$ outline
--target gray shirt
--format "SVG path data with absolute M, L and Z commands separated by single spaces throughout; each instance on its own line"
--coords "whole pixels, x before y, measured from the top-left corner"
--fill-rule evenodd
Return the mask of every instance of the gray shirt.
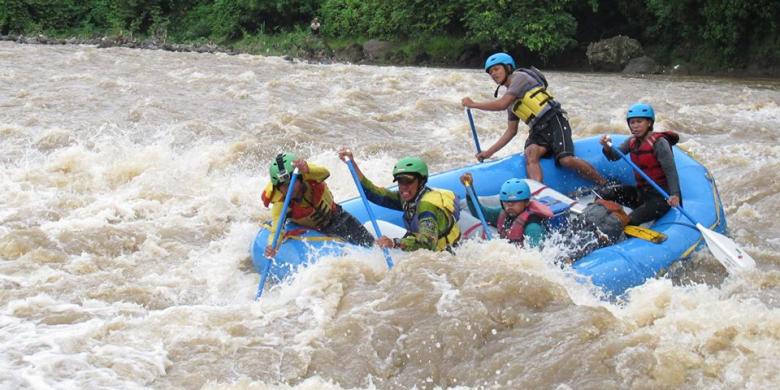
M 544 85 L 524 71 L 519 69 L 510 75 L 510 82 L 505 95 L 508 94 L 514 96 L 515 100 L 507 109 L 508 121 L 517 121 L 521 119 L 513 112 L 513 109 L 519 100 L 522 99 L 530 90 Z M 539 114 L 528 123 L 529 127 L 533 127 L 536 121 L 544 116 L 544 114 L 551 108 L 548 104 Z
M 666 177 L 668 185 L 668 191 L 670 196 L 676 195 L 681 198 L 678 173 L 677 172 L 672 149 L 667 139 L 663 137 L 659 137 L 654 144 L 654 156 L 658 161 Z M 611 161 L 615 161 L 622 158 L 610 148 L 605 147 L 603 150 L 606 157 Z M 629 154 L 629 144 L 632 137 L 628 137 L 618 148 L 623 154 Z

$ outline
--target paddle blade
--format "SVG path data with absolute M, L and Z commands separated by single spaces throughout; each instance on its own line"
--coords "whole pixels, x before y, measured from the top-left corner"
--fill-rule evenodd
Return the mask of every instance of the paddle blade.
M 668 238 L 665 234 L 651 229 L 639 226 L 631 225 L 627 225 L 624 229 L 624 233 L 629 236 L 637 238 L 657 244 L 664 242 Z
M 721 234 L 706 228 L 700 224 L 695 225 L 702 234 L 710 250 L 715 257 L 729 272 L 743 270 L 749 270 L 755 268 L 756 264 L 755 260 L 746 252 L 739 248 L 735 242 L 729 238 Z

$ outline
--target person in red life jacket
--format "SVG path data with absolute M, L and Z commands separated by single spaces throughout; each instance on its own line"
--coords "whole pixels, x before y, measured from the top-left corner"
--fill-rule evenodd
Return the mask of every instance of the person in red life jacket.
M 487 159 L 500 150 L 517 135 L 519 121 L 526 123 L 530 130 L 524 149 L 527 177 L 543 183 L 543 175 L 540 163 L 542 157 L 553 156 L 556 164 L 575 171 L 581 176 L 601 186 L 607 185 L 606 179 L 587 162 L 575 156 L 570 126 L 565 112 L 547 89 L 548 84 L 543 74 L 536 68 L 517 68 L 514 59 L 506 53 L 496 53 L 487 58 L 484 68 L 498 86 L 494 95 L 497 97 L 500 86 L 505 86 L 507 90 L 502 97 L 492 101 L 476 102 L 469 97 L 462 98 L 462 103 L 464 107 L 490 111 L 508 111 L 507 130 L 492 146 L 476 155 L 477 160 Z
M 457 245 L 461 237 L 458 224 L 459 212 L 457 197 L 452 191 L 427 187 L 428 166 L 420 157 L 410 156 L 402 158 L 394 165 L 392 174 L 398 185 L 398 190 L 391 190 L 377 186 L 363 174 L 354 159 L 352 151 L 344 146 L 339 152 L 339 159 L 352 161 L 361 185 L 369 201 L 383 207 L 403 212 L 403 222 L 407 231 L 403 237 L 392 239 L 383 235 L 377 239 L 377 245 L 383 248 L 396 248 L 405 251 L 415 251 L 421 249 L 453 252 L 452 248 Z
M 500 189 L 499 198 L 501 202 L 501 207 L 489 207 L 478 204 L 473 204 L 471 198 L 467 198 L 468 207 L 473 215 L 478 215 L 475 207 L 480 207 L 487 223 L 497 228 L 500 237 L 523 247 L 526 243 L 530 246 L 539 246 L 547 233 L 544 223 L 544 220 L 553 216 L 553 212 L 548 206 L 530 199 L 531 191 L 525 180 L 517 178 L 513 178 L 504 182 Z M 471 173 L 464 173 L 459 179 L 465 186 L 471 183 L 473 187 L 473 178 Z
M 646 181 L 642 176 L 635 172 L 637 187 L 626 185 L 602 189 L 597 192 L 605 199 L 615 201 L 633 209 L 629 216 L 629 223 L 634 226 L 656 219 L 666 213 L 672 207 L 681 205 L 681 195 L 678 175 L 673 155 L 672 145 L 676 144 L 679 140 L 679 136 L 673 132 L 654 132 L 653 127 L 655 119 L 655 114 L 651 105 L 643 103 L 636 103 L 629 108 L 626 118 L 632 136 L 618 147 L 621 152 L 628 154 L 634 163 L 670 195 L 668 201 Z M 603 135 L 600 142 L 603 146 L 603 154 L 611 161 L 616 161 L 622 158 L 607 144 L 611 142 L 609 136 Z
M 293 187 L 293 192 L 288 209 L 287 216 L 296 224 L 314 229 L 326 235 L 337 237 L 355 245 L 370 246 L 374 243 L 373 237 L 357 219 L 335 202 L 332 194 L 325 181 L 330 175 L 329 171 L 325 168 L 299 159 L 292 153 L 280 153 L 271 164 L 269 170 L 271 182 L 267 184 L 262 194 L 262 200 L 266 208 L 272 204 L 272 225 L 270 229 L 269 242 L 265 249 L 265 256 L 272 257 L 276 254 L 272 247 L 273 233 L 279 228 L 278 223 L 281 213 L 285 196 L 290 187 L 290 180 L 294 167 L 298 168 L 300 174 Z

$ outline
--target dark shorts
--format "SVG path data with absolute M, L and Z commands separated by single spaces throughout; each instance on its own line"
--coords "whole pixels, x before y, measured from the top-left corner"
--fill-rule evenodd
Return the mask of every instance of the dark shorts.
M 574 147 L 571 134 L 571 127 L 566 117 L 559 111 L 548 114 L 549 118 L 544 118 L 541 122 L 534 125 L 525 143 L 525 148 L 531 145 L 538 145 L 548 149 L 543 157 L 555 157 L 556 164 L 562 158 L 574 155 Z
M 354 216 L 338 207 L 334 212 L 330 222 L 324 227 L 317 229 L 322 233 L 327 235 L 339 237 L 352 244 L 369 247 L 374 243 L 374 238 L 358 220 Z

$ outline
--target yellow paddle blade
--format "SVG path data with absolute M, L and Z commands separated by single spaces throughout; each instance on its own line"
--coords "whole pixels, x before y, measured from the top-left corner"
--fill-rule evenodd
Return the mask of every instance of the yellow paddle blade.
M 624 229 L 624 233 L 629 236 L 652 242 L 658 244 L 663 242 L 667 239 L 666 235 L 657 231 L 647 228 L 639 226 L 631 225 L 627 225 Z

